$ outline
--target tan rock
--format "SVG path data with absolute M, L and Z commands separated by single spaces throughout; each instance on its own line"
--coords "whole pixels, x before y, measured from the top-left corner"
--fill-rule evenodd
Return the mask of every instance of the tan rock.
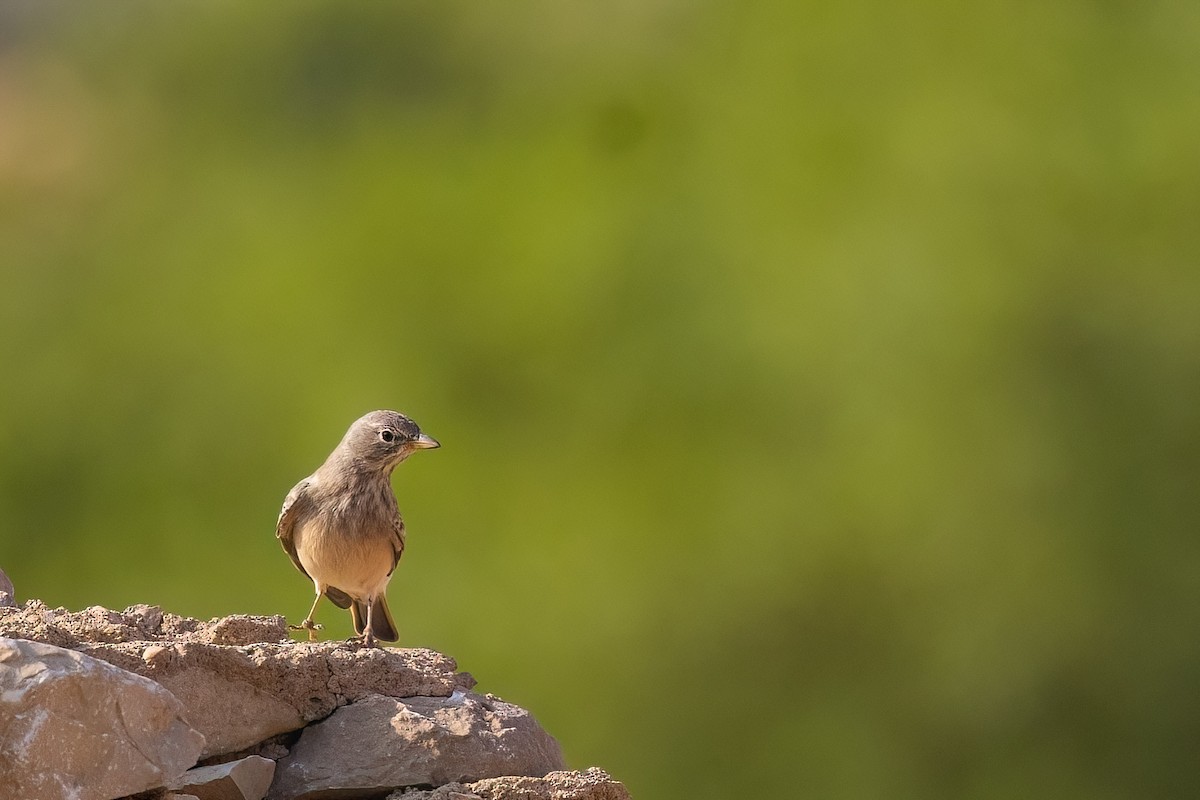
M 626 787 L 601 769 L 593 767 L 585 771 L 558 771 L 549 773 L 543 777 L 509 776 L 485 779 L 468 784 L 450 783 L 431 790 L 411 789 L 399 790 L 388 796 L 387 800 L 631 800 Z
M 161 683 L 184 703 L 186 719 L 207 738 L 202 758 L 242 750 L 272 736 L 299 729 L 307 723 L 328 716 L 336 707 L 371 694 L 401 697 L 415 695 L 448 696 L 457 689 L 469 689 L 475 682 L 469 675 L 457 673 L 455 661 L 427 649 L 357 649 L 342 642 L 291 642 L 282 617 L 231 616 L 206 622 L 166 613 L 154 606 L 133 606 L 121 612 L 94 607 L 77 612 L 49 608 L 34 600 L 19 608 L 0 608 L 0 633 L 69 647 Z
M 309 722 L 326 717 L 337 707 L 372 694 L 402 697 L 417 695 L 448 695 L 475 682 L 469 675 L 456 673 L 455 661 L 426 649 L 353 649 L 341 642 L 266 644 L 236 647 L 183 642 L 157 650 L 138 642 L 107 645 L 82 645 L 80 650 L 162 683 L 184 703 L 189 721 L 209 739 L 202 757 L 241 750 L 277 734 L 299 729 Z
M 556 771 L 541 777 L 510 776 L 480 780 L 469 785 L 469 790 L 484 800 L 631 800 L 627 788 L 603 770 L 593 766 L 585 771 Z
M 0 638 L 0 768 L 6 797 L 46 800 L 106 800 L 158 787 L 193 766 L 204 744 L 203 737 L 184 721 L 182 703 L 158 684 L 77 652 L 37 642 Z
M 273 735 L 302 728 L 306 721 L 288 699 L 267 691 L 247 680 L 226 677 L 211 665 L 206 667 L 186 667 L 170 673 L 155 675 L 155 679 L 178 698 L 187 710 L 188 720 L 206 736 L 206 746 L 201 754 L 201 758 L 244 749 Z
M 338 710 L 327 719 L 307 727 L 287 757 L 278 762 L 276 780 L 268 796 L 273 800 L 378 794 L 402 786 L 447 784 L 507 775 L 541 776 L 565 766 L 558 743 L 542 729 L 527 711 L 492 697 L 457 691 L 450 697 L 411 697 L 401 700 L 374 694 Z
M 200 800 L 262 800 L 271 784 L 275 769 L 275 761 L 257 756 L 250 756 L 239 760 L 218 765 L 194 768 L 168 784 L 170 790 L 191 794 Z
M 76 612 L 60 608 L 51 609 L 40 601 L 30 600 L 20 607 L 0 608 L 0 636 L 33 640 L 73 649 L 88 643 L 165 642 L 186 641 L 213 644 L 242 645 L 290 640 L 284 617 L 237 615 L 214 619 L 207 622 L 164 612 L 158 606 L 136 605 L 119 612 L 95 606 Z

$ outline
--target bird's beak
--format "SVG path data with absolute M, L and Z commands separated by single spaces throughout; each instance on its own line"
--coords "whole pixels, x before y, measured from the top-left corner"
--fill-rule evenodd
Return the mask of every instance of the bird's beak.
M 413 441 L 413 445 L 418 449 L 434 449 L 440 447 L 440 443 L 436 440 L 426 434 L 422 433 Z

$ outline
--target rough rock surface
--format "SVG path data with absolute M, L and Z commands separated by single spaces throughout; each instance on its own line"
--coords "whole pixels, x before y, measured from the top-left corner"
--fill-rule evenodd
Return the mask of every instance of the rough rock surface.
M 541 776 L 565 766 L 559 745 L 525 710 L 494 698 L 459 691 L 450 697 L 410 697 L 403 700 L 381 696 L 368 697 L 341 709 L 322 722 L 308 726 L 289 755 L 278 763 L 277 777 L 269 796 L 274 800 L 367 795 L 413 785 L 439 785 L 510 775 Z
M 203 746 L 204 738 L 182 719 L 183 704 L 158 684 L 77 652 L 42 643 L 0 637 L 0 776 L 4 776 L 4 797 L 41 799 L 104 800 L 161 786 L 194 764 Z
M 245 615 L 234 615 L 205 622 L 164 612 L 156 606 L 134 605 L 119 613 L 96 605 L 74 613 L 61 608 L 51 609 L 38 600 L 31 600 L 18 607 L 0 609 L 0 636 L 29 639 L 72 649 L 91 643 L 158 642 L 194 642 L 207 644 L 238 645 L 286 641 L 289 637 L 285 621 L 281 616 L 258 617 Z
M 360 649 L 341 642 L 292 642 L 282 617 L 236 615 L 204 622 L 139 604 L 119 612 L 97 607 L 71 612 L 31 600 L 20 606 L 4 606 L 0 595 L 0 636 L 26 641 L 0 642 L 0 800 L 117 799 L 133 800 L 259 800 L 264 790 L 272 798 L 381 798 L 402 786 L 404 800 L 629 800 L 624 787 L 599 770 L 565 773 L 559 745 L 525 711 L 492 697 L 468 693 L 475 682 L 449 658 L 427 649 Z M 87 687 L 36 693 L 33 687 L 64 668 L 27 674 L 13 667 L 12 651 L 46 648 L 90 676 L 95 672 L 119 676 L 123 688 L 110 696 Z M 162 751 L 166 760 L 181 735 L 191 745 L 171 763 L 154 769 L 131 763 Z M 171 713 L 148 719 L 139 697 L 147 693 L 166 702 Z M 72 714 L 82 715 L 87 725 L 109 725 L 117 739 L 83 733 Z M 132 754 L 118 736 L 137 740 Z M 183 782 L 172 780 L 194 765 Z M 46 774 L 62 779 L 47 787 Z M 17 712 L 16 701 L 30 705 Z
M 239 760 L 213 766 L 200 767 L 190 770 L 167 785 L 170 790 L 192 795 L 201 800 L 260 800 L 266 795 L 275 771 L 275 761 L 257 756 L 250 756 Z
M 416 695 L 446 696 L 475 684 L 469 674 L 457 673 L 454 660 L 427 649 L 354 649 L 339 641 L 291 643 L 283 618 L 236 615 L 207 622 L 165 613 L 153 606 L 134 606 L 120 613 L 94 606 L 79 613 L 47 608 L 35 600 L 19 608 L 0 608 L 0 634 L 66 646 L 161 683 L 184 704 L 188 721 L 207 738 L 202 757 L 245 749 L 269 737 L 296 729 L 328 715 L 337 707 L 374 693 L 398 698 Z
M 455 689 L 473 686 L 473 678 L 455 673 L 455 662 L 432 651 L 420 649 L 390 649 L 350 650 L 341 642 L 305 643 L 231 647 L 184 643 L 140 649 L 138 644 L 88 648 L 83 651 L 160 682 L 183 702 L 194 725 L 210 739 L 204 756 L 243 749 L 271 736 L 303 727 L 307 723 L 328 716 L 335 708 L 371 694 L 402 697 L 419 694 L 450 695 Z M 122 649 L 130 646 L 136 649 L 130 654 Z
M 388 796 L 387 800 L 631 800 L 626 787 L 600 768 L 593 767 L 583 772 L 565 771 L 552 772 L 541 778 L 516 776 L 484 779 L 470 784 L 454 783 L 446 784 L 431 790 L 411 789 L 399 790 Z
M 470 785 L 471 791 L 484 800 L 630 800 L 629 792 L 622 783 L 615 780 L 601 768 L 593 767 L 583 772 L 560 771 L 551 773 L 542 778 L 520 777 L 511 777 L 484 779 Z

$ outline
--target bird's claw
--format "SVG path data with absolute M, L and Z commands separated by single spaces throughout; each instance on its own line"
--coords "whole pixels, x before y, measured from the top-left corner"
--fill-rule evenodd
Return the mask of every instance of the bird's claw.
M 288 630 L 304 630 L 308 631 L 309 642 L 314 642 L 318 640 L 316 631 L 323 630 L 323 625 L 319 623 L 315 623 L 311 619 L 307 619 L 298 625 L 288 625 Z
M 354 649 L 362 649 L 379 647 L 378 641 L 372 636 L 368 634 L 364 634 L 348 638 L 345 642 L 348 646 Z

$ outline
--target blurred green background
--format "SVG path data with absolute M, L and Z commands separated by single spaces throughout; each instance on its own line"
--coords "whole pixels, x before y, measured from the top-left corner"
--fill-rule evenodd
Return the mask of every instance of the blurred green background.
M 288 488 L 318 465 L 355 417 L 379 406 L 405 410 L 444 445 L 401 466 L 394 480 L 411 537 L 390 594 L 405 644 L 445 650 L 492 692 L 533 709 L 577 767 L 602 764 L 641 798 L 1140 798 L 1196 796 L 1200 752 L 1200 6 L 1186 3 L 463 3 L 79 3 L 24 0 L 0 5 L 0 560 L 21 596 L 71 608 L 151 602 L 199 618 L 236 612 L 304 616 L 311 590 L 274 541 L 275 515 Z M 324 606 L 327 635 L 349 635 L 347 614 Z

